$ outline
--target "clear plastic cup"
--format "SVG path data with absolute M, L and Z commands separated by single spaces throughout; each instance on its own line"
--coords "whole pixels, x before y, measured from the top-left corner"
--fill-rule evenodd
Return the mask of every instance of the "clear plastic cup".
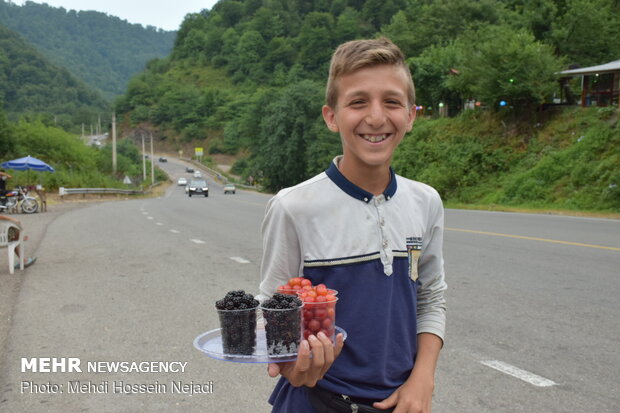
M 296 354 L 301 340 L 301 324 L 302 306 L 294 308 L 277 309 L 261 307 L 263 318 L 265 324 L 266 346 L 269 355 L 279 355 Z
M 303 302 L 302 317 L 302 335 L 305 340 L 311 335 L 315 335 L 322 332 L 335 343 L 336 311 L 336 304 L 338 299 L 336 290 L 328 290 L 327 294 L 322 296 L 301 298 Z
M 277 292 L 283 294 L 291 295 L 296 296 L 298 295 L 299 288 L 300 287 L 296 288 L 286 285 L 282 285 L 277 288 Z
M 251 355 L 255 352 L 256 346 L 257 307 L 249 309 L 229 310 L 217 310 L 220 322 L 223 354 L 236 355 Z

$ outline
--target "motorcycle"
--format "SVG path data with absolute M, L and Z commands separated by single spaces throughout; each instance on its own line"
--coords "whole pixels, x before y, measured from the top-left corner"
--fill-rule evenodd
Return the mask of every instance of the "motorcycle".
M 21 186 L 18 187 L 11 191 L 7 191 L 6 194 L 0 196 L 0 213 L 7 212 L 16 211 L 21 207 L 22 212 L 28 214 L 36 213 L 39 208 L 38 202 L 35 198 L 28 195 L 28 190 Z

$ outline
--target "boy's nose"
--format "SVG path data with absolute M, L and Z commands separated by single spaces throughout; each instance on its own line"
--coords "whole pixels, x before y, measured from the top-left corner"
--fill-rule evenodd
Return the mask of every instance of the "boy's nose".
M 369 106 L 367 115 L 366 116 L 366 122 L 369 126 L 376 127 L 382 126 L 384 123 L 386 118 L 384 109 L 381 104 L 374 103 Z

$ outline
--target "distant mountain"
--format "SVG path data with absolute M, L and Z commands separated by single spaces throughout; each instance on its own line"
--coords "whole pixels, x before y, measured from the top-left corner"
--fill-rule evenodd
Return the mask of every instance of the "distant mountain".
M 25 115 L 47 118 L 52 122 L 67 129 L 74 128 L 81 123 L 91 123 L 102 110 L 109 110 L 106 102 L 97 90 L 86 85 L 66 70 L 51 63 L 39 52 L 16 33 L 0 25 L 0 108 L 12 118 Z
M 147 62 L 154 58 L 167 56 L 172 48 L 176 35 L 175 31 L 164 31 L 151 26 L 144 27 L 101 12 L 68 10 L 30 2 L 26 2 L 22 7 L 4 0 L 0 0 L 0 23 L 18 33 L 31 43 L 51 61 L 66 68 L 84 82 L 100 90 L 108 101 L 123 93 L 131 76 L 143 70 Z

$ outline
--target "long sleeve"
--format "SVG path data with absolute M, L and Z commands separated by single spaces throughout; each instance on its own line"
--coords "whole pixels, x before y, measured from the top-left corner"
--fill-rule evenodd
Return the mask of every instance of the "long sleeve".
M 290 278 L 302 275 L 302 260 L 299 241 L 293 219 L 286 211 L 279 194 L 270 200 L 267 206 L 265 217 L 262 224 L 263 244 L 263 252 L 261 270 L 260 294 L 258 298 L 261 301 L 274 293 L 279 285 L 286 283 Z
M 429 220 L 430 224 L 427 231 L 428 244 L 423 247 L 423 252 L 420 258 L 419 267 L 419 284 L 417 300 L 417 324 L 418 333 L 432 333 L 444 340 L 446 320 L 446 304 L 444 293 L 447 288 L 444 271 L 443 248 L 444 211 L 438 193 L 430 207 Z

